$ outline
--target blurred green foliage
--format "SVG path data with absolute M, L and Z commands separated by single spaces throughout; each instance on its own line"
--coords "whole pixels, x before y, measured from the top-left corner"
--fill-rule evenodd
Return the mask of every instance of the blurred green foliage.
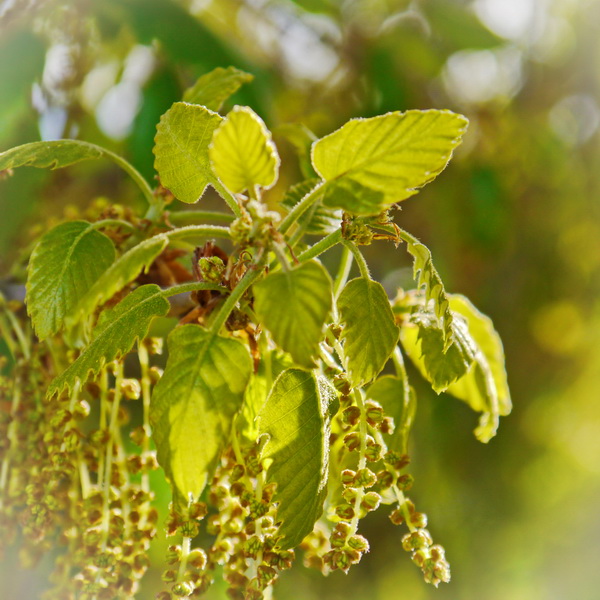
M 466 407 L 420 390 L 413 443 L 416 502 L 429 514 L 434 534 L 446 547 L 454 581 L 438 590 L 427 588 L 399 545 L 401 533 L 379 516 L 364 521 L 373 550 L 348 577 L 335 572 L 329 579 L 300 567 L 284 575 L 276 590 L 278 598 L 382 599 L 543 600 L 554 598 L 597 599 L 600 579 L 597 563 L 600 534 L 600 343 L 600 137 L 600 3 L 594 0 L 202 0 L 0 1 L 0 150 L 41 138 L 76 137 L 121 152 L 149 178 L 153 177 L 151 146 L 158 118 L 198 76 L 215 67 L 232 65 L 253 72 L 256 80 L 236 94 L 235 102 L 252 105 L 275 132 L 284 166 L 302 140 L 292 125 L 302 122 L 321 137 L 352 117 L 415 108 L 449 108 L 466 114 L 472 122 L 464 145 L 437 183 L 403 204 L 395 220 L 417 234 L 430 247 L 449 290 L 464 293 L 492 317 L 504 341 L 514 409 L 490 445 L 479 445 L 471 435 L 474 417 Z M 140 201 L 133 186 L 111 165 L 102 161 L 55 172 L 24 170 L 0 182 L 0 255 L 3 289 L 20 280 L 29 240 L 50 221 L 69 216 L 98 196 L 136 207 Z M 410 277 L 408 259 L 374 243 L 366 254 L 391 293 Z M 0 577 L 4 597 L 35 598 L 36 583 L 30 574 L 16 570 L 16 557 L 5 560 Z M 269 197 L 277 198 L 297 174 L 284 172 Z M 162 561 L 165 539 L 154 544 L 155 559 Z M 143 598 L 154 597 L 150 579 Z M 210 598 L 225 597 L 215 588 Z M 164 507 L 168 492 L 158 494 Z

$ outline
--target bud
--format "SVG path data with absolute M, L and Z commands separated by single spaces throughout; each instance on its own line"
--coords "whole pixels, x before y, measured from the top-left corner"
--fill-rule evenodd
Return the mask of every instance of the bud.
M 397 481 L 398 488 L 402 491 L 409 491 L 412 487 L 414 482 L 414 478 L 409 474 L 404 474 L 399 477 Z
M 395 429 L 395 425 L 394 420 L 392 417 L 386 416 L 388 417 L 385 417 L 380 425 L 380 431 L 384 434 L 393 434 Z
M 141 387 L 140 382 L 136 379 L 131 378 L 127 378 L 122 380 L 119 388 L 122 395 L 128 400 L 138 400 L 141 395 Z
M 359 552 L 363 553 L 369 551 L 369 542 L 364 536 L 360 535 L 352 535 L 348 540 L 348 546 L 353 549 Z
M 356 474 L 356 472 L 352 470 L 348 469 L 344 469 L 346 470 L 343 470 L 341 476 L 341 480 L 344 486 L 351 486 L 354 482 Z
M 177 597 L 186 597 L 191 595 L 194 590 L 194 586 L 188 582 L 179 582 L 174 585 L 171 590 L 173 595 Z
M 392 473 L 384 469 L 377 473 L 377 483 L 381 488 L 386 489 L 392 486 L 394 481 L 394 477 Z
M 231 471 L 229 478 L 229 479 L 232 483 L 237 481 L 242 477 L 243 477 L 245 473 L 245 469 L 243 465 L 239 464 L 235 464 Z
M 373 401 L 368 401 L 365 405 L 367 422 L 372 426 L 378 426 L 383 422 L 385 415 L 383 408 L 377 403 Z
M 375 474 L 368 468 L 364 468 L 357 471 L 355 478 L 354 485 L 358 487 L 363 487 L 368 488 L 373 486 L 377 482 L 377 478 Z
M 372 462 L 376 462 L 380 460 L 382 451 L 382 446 L 377 443 L 368 443 L 366 448 L 365 455 L 367 461 Z
M 352 405 L 343 410 L 342 417 L 343 422 L 353 426 L 357 425 L 359 423 L 361 415 L 361 410 L 356 406 Z
M 361 507 L 367 511 L 371 511 L 375 510 L 379 507 L 381 500 L 381 496 L 374 491 L 370 491 L 365 494 L 361 502 Z
M 163 353 L 163 338 L 159 337 L 148 337 L 143 340 L 143 344 L 151 355 L 159 355 Z
M 201 548 L 196 548 L 191 551 L 188 556 L 188 564 L 196 569 L 201 570 L 205 567 L 207 561 L 207 557 L 205 552 Z
M 395 525 L 401 525 L 404 521 L 404 516 L 401 510 L 399 509 L 395 509 L 389 516 L 391 522 Z
M 357 450 L 360 446 L 361 442 L 360 438 L 360 434 L 357 432 L 351 432 L 344 437 L 344 443 L 349 451 L 353 451 Z
M 428 522 L 426 514 L 418 512 L 414 512 L 414 513 L 410 515 L 410 523 L 415 526 L 419 528 L 425 528 Z
M 344 520 L 348 521 L 354 518 L 355 514 L 352 506 L 348 504 L 343 504 L 336 507 L 335 511 L 338 517 Z
M 167 583 L 171 583 L 177 580 L 177 571 L 173 569 L 168 569 L 163 572 L 161 578 L 163 582 Z

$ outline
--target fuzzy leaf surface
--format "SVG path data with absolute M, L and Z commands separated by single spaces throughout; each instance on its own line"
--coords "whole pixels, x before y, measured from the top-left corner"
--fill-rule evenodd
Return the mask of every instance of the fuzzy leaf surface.
M 170 306 L 168 301 L 164 298 L 162 290 L 154 283 L 137 288 L 112 309 L 103 312 L 93 332 L 93 337 L 91 342 L 74 362 L 60 375 L 53 380 L 48 389 L 47 396 L 52 397 L 60 393 L 66 388 L 72 390 L 76 382 L 85 383 L 89 377 L 96 375 L 104 365 L 128 353 L 137 340 L 142 340 L 147 334 L 152 318 L 166 315 Z
M 449 299 L 442 281 L 437 270 L 433 264 L 431 253 L 427 247 L 416 238 L 404 230 L 399 230 L 401 239 L 406 242 L 408 251 L 413 257 L 413 276 L 419 289 L 423 289 L 427 300 L 433 302 L 434 311 L 443 332 L 444 352 L 448 349 L 453 342 L 452 334 L 453 330 L 452 326 L 453 316 L 450 308 Z
M 395 428 L 393 433 L 385 436 L 386 443 L 388 450 L 404 454 L 408 454 L 408 439 L 414 418 L 416 407 L 416 397 L 413 387 L 405 385 L 401 378 L 390 375 L 386 375 L 376 380 L 367 390 L 367 398 L 374 400 L 382 406 L 386 415 L 394 419 Z
M 381 284 L 361 277 L 347 283 L 338 299 L 338 308 L 343 329 L 341 337 L 344 349 L 345 367 L 350 381 L 355 387 L 363 385 L 374 379 L 382 370 L 397 344 L 399 336 L 399 328 L 395 323 L 389 300 Z
M 71 221 L 59 225 L 48 232 L 40 240 L 33 251 L 28 268 L 27 292 L 26 303 L 38 338 L 43 339 L 57 332 L 62 326 L 65 319 L 98 278 L 113 263 L 115 256 L 115 249 L 111 240 L 105 235 L 96 230 L 94 225 L 84 221 Z
M 421 187 L 432 180 L 444 169 L 451 157 L 453 150 L 460 142 L 468 123 L 467 119 L 461 115 L 444 110 L 412 110 L 404 112 L 393 112 L 372 118 L 351 120 L 339 129 L 316 142 L 312 150 L 312 162 L 319 175 L 327 181 L 349 179 L 363 187 L 382 194 L 381 206 L 385 207 L 410 197 Z
M 186 90 L 183 97 L 184 102 L 201 105 L 216 112 L 220 110 L 224 102 L 240 88 L 243 84 L 251 82 L 254 78 L 253 75 L 240 70 L 232 66 L 225 68 L 219 67 L 201 76 L 192 87 Z
M 241 407 L 245 389 L 252 371 L 252 361 L 248 350 L 244 344 L 237 340 L 216 335 L 197 325 L 188 324 L 173 330 L 168 338 L 169 357 L 164 374 L 155 388 L 152 398 L 150 416 L 159 461 L 179 497 L 185 501 L 191 497 L 198 498 L 205 486 L 210 473 L 229 437 L 234 417 Z
M 208 185 L 219 188 L 219 183 L 211 169 L 208 150 L 214 132 L 223 119 L 220 115 L 202 106 L 178 102 L 174 104 L 162 117 L 157 127 L 154 150 L 155 158 L 155 167 L 160 176 L 161 184 L 168 189 L 180 200 L 186 203 L 195 203 L 200 199 Z
M 269 438 L 263 452 L 263 458 L 273 460 L 267 471 L 267 481 L 277 483 L 274 499 L 278 504 L 277 517 L 281 524 L 279 531 L 283 536 L 280 546 L 285 549 L 297 546 L 307 534 L 312 531 L 314 524 L 321 514 L 326 493 L 329 427 L 327 394 L 322 399 L 318 383 L 313 373 L 298 369 L 288 369 L 279 375 L 259 416 L 259 435 L 267 434 Z
M 255 303 L 254 307 L 260 321 L 268 330 L 277 344 L 284 350 L 290 353 L 295 362 L 300 366 L 310 368 L 314 367 L 314 358 L 321 340 L 323 328 L 332 305 L 332 286 L 330 277 L 325 268 L 314 260 L 288 270 L 271 273 L 254 287 Z
M 350 178 L 342 178 L 329 182 L 324 188 L 322 202 L 326 206 L 339 208 L 354 215 L 365 216 L 380 214 L 387 206 L 384 201 L 384 195 L 381 191 L 370 188 Z
M 24 166 L 55 169 L 66 167 L 79 162 L 104 157 L 105 153 L 102 148 L 89 143 L 76 140 L 59 140 L 57 141 L 45 141 L 28 143 L 11 149 L 0 154 L 0 171 Z
M 257 186 L 267 189 L 274 185 L 278 177 L 279 157 L 271 136 L 262 119 L 248 107 L 235 106 L 215 131 L 209 149 L 209 153 L 212 169 L 228 190 L 234 193 L 240 193 L 246 190 L 253 190 Z
M 143 270 L 147 270 L 152 263 L 168 244 L 168 239 L 165 235 L 159 234 L 140 243 L 123 254 L 98 278 L 87 292 L 81 299 L 74 310 L 75 318 L 82 319 L 92 314 L 96 307 L 107 301 L 129 283 L 133 281 Z
M 298 225 L 303 228 L 306 234 L 313 235 L 325 235 L 331 233 L 340 227 L 342 216 L 341 210 L 324 206 L 322 200 L 317 200 L 297 221 Z M 312 191 L 319 182 L 317 178 L 312 178 L 299 183 L 291 187 L 284 196 L 281 202 L 282 206 L 289 211 L 305 196 Z
M 500 416 L 508 415 L 511 411 L 512 406 L 505 367 L 504 355 L 502 343 L 489 318 L 476 309 L 468 299 L 460 295 L 450 295 L 450 305 L 452 310 L 466 319 L 469 331 L 479 350 L 475 356 L 474 363 L 465 375 L 447 388 L 446 392 L 466 402 L 474 410 L 482 413 L 479 426 L 475 432 L 478 439 L 485 442 L 495 435 Z
M 465 320 L 459 317 L 453 319 L 452 328 L 453 344 L 444 352 L 444 345 L 443 332 L 437 325 L 435 317 L 431 312 L 419 311 L 410 316 L 414 326 L 407 325 L 401 329 L 401 335 L 402 343 L 409 357 L 431 384 L 434 391 L 439 394 L 447 389 L 449 385 L 462 377 L 473 363 L 475 356 L 478 351 L 477 346 L 470 334 Z

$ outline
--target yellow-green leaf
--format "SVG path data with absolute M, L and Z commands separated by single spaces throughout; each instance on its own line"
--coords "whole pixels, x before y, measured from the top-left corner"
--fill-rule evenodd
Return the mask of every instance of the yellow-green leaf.
M 277 484 L 274 500 L 278 503 L 277 518 L 281 523 L 278 533 L 284 537 L 279 543 L 282 548 L 296 547 L 311 530 L 321 513 L 326 490 L 328 461 L 329 405 L 334 397 L 325 389 L 321 389 L 313 373 L 297 369 L 289 369 L 280 374 L 258 418 L 259 435 L 267 434 L 269 438 L 263 453 L 263 458 L 272 461 L 267 472 L 267 480 Z
M 33 250 L 28 268 L 27 293 L 26 302 L 37 336 L 43 339 L 57 332 L 80 300 L 115 259 L 115 249 L 113 243 L 107 236 L 95 229 L 95 225 L 84 221 L 73 221 L 60 224 L 44 235 Z
M 248 107 L 235 106 L 215 131 L 209 151 L 209 155 L 213 171 L 231 193 L 240 193 L 246 190 L 253 190 L 257 186 L 267 189 L 274 185 L 278 177 L 279 157 L 271 136 L 262 119 Z
M 168 337 L 169 357 L 164 374 L 155 388 L 152 398 L 150 415 L 159 461 L 179 498 L 186 501 L 191 497 L 198 498 L 205 486 L 211 470 L 215 466 L 221 451 L 229 438 L 234 417 L 241 407 L 244 393 L 252 371 L 252 362 L 249 351 L 244 344 L 237 340 L 216 335 L 199 326 L 191 324 L 176 328 Z
M 511 412 L 512 406 L 506 371 L 502 342 L 490 319 L 475 308 L 466 297 L 453 294 L 449 296 L 451 309 L 466 319 L 470 333 L 478 348 L 473 365 L 466 375 L 448 387 L 446 392 L 468 403 L 473 409 L 482 413 L 479 426 L 476 430 L 476 436 L 482 441 L 488 441 L 496 432 L 499 421 L 498 417 L 507 415 Z
M 323 336 L 323 328 L 332 305 L 332 285 L 329 275 L 322 265 L 315 261 L 311 261 L 286 271 L 281 271 L 269 274 L 264 280 L 254 286 L 255 302 L 254 308 L 260 321 L 268 330 L 277 344 L 291 355 L 298 366 L 310 368 L 314 367 L 314 359 Z
M 361 386 L 374 379 L 382 370 L 397 344 L 400 331 L 395 323 L 388 297 L 380 283 L 360 277 L 347 283 L 338 299 L 338 306 L 340 321 L 343 326 L 342 335 L 345 367 L 350 381 L 354 386 Z
M 218 67 L 200 77 L 193 86 L 188 89 L 184 94 L 183 99 L 185 102 L 202 105 L 211 110 L 216 111 L 220 110 L 224 102 L 240 88 L 243 84 L 251 82 L 254 78 L 253 75 L 240 70 L 232 66 L 226 68 Z
M 371 190 L 374 199 L 376 193 L 381 193 L 381 208 L 411 197 L 421 187 L 436 177 L 446 166 L 454 149 L 460 142 L 468 123 L 464 116 L 445 110 L 411 110 L 406 112 L 394 112 L 367 119 L 353 119 L 331 134 L 313 144 L 312 162 L 319 175 L 327 181 L 349 179 L 365 189 Z
M 154 150 L 155 158 L 155 167 L 160 176 L 161 184 L 170 190 L 180 200 L 187 203 L 195 203 L 200 199 L 208 185 L 212 185 L 219 191 L 220 185 L 211 169 L 208 154 L 208 148 L 215 130 L 223 120 L 220 115 L 202 106 L 180 102 L 175 104 L 162 116 L 157 128 Z
M 85 348 L 77 359 L 59 376 L 54 379 L 47 392 L 48 397 L 60 394 L 64 388 L 72 389 L 77 382 L 83 384 L 89 377 L 98 373 L 104 364 L 112 361 L 129 352 L 137 340 L 143 339 L 147 334 L 151 322 L 154 317 L 163 316 L 168 312 L 170 304 L 163 296 L 163 292 L 155 283 L 138 287 L 111 310 L 103 312 L 93 333 L 92 342 Z

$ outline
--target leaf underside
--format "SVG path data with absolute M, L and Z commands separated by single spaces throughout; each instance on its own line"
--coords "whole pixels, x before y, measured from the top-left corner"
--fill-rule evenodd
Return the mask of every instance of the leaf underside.
M 388 298 L 382 286 L 377 282 L 363 278 L 357 278 L 347 283 L 339 297 L 338 302 L 340 321 L 343 325 L 342 336 L 346 369 L 351 383 L 355 386 L 363 385 L 374 379 L 382 370 L 398 342 L 399 330 L 395 322 Z
M 310 368 L 314 367 L 314 358 L 323 335 L 323 328 L 332 305 L 331 279 L 324 267 L 315 261 L 310 261 L 292 269 L 269 274 L 266 278 L 254 287 L 256 313 L 260 321 L 268 330 L 277 344 L 290 354 L 298 365 Z
M 66 388 L 72 390 L 76 383 L 85 383 L 89 377 L 97 375 L 105 364 L 117 359 L 130 351 L 137 340 L 142 340 L 147 334 L 152 318 L 166 315 L 170 306 L 168 301 L 164 298 L 162 290 L 156 284 L 149 284 L 137 288 L 112 309 L 103 312 L 93 333 L 92 341 L 69 367 L 50 384 L 47 394 L 49 398 L 61 393 Z
M 226 68 L 218 67 L 200 77 L 193 86 L 186 90 L 183 97 L 184 101 L 189 103 L 202 105 L 211 110 L 216 111 L 220 110 L 224 102 L 240 88 L 243 84 L 251 82 L 254 78 L 251 74 L 240 70 L 232 66 Z
M 253 191 L 257 186 L 267 189 L 274 185 L 278 177 L 279 157 L 271 136 L 262 119 L 248 107 L 235 106 L 215 131 L 209 150 L 209 156 L 213 171 L 230 192 L 239 193 L 249 190 Z
M 331 233 L 339 228 L 341 222 L 342 214 L 342 210 L 324 206 L 322 200 L 317 200 L 297 221 L 298 226 L 307 234 L 312 235 L 325 235 Z M 291 187 L 286 193 L 281 202 L 282 206 L 289 211 L 305 196 L 313 190 L 320 181 L 316 178 L 312 178 L 299 183 Z
M 168 337 L 169 358 L 164 374 L 155 388 L 151 403 L 150 417 L 159 461 L 179 498 L 186 502 L 191 497 L 198 498 L 205 486 L 210 473 L 229 438 L 234 417 L 241 407 L 245 390 L 252 371 L 252 362 L 248 349 L 238 340 L 215 335 L 199 326 L 190 324 L 174 329 Z
M 73 312 L 74 318 L 78 320 L 86 318 L 93 313 L 96 308 L 107 301 L 128 284 L 137 278 L 142 271 L 147 269 L 168 244 L 168 238 L 161 233 L 140 243 L 119 257 L 94 283 L 78 303 Z
M 269 438 L 263 453 L 263 459 L 273 460 L 267 471 L 267 481 L 277 483 L 274 499 L 278 504 L 277 517 L 281 524 L 279 532 L 283 537 L 279 544 L 283 549 L 297 546 L 307 534 L 312 531 L 314 524 L 321 514 L 326 491 L 327 471 L 327 441 L 329 436 L 326 401 L 322 400 L 316 378 L 312 373 L 298 369 L 288 369 L 279 375 L 259 416 L 259 435 L 267 434 Z

